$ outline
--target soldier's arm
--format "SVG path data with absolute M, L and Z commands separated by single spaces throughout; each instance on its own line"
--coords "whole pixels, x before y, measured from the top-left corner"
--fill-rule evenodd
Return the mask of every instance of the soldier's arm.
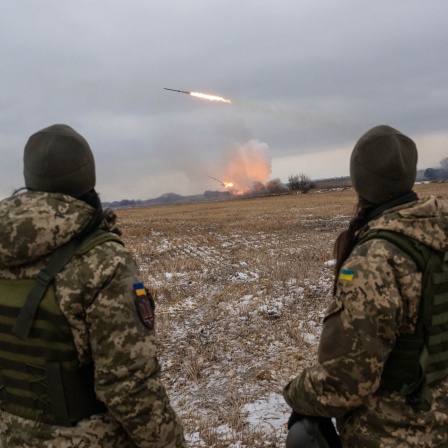
M 95 365 L 95 388 L 98 398 L 105 403 L 109 411 L 121 424 L 138 447 L 157 448 L 173 448 L 184 447 L 183 431 L 180 423 L 170 404 L 164 387 L 160 379 L 160 368 L 156 354 L 156 337 L 144 309 L 139 313 L 136 306 L 138 296 L 135 285 L 140 282 L 136 265 L 129 253 L 124 249 L 119 249 L 118 254 L 115 243 L 106 243 L 99 248 L 92 260 L 98 263 L 98 282 L 101 286 L 97 294 L 87 310 L 87 317 L 92 355 Z
M 372 240 L 355 249 L 343 267 L 343 274 L 338 281 L 337 293 L 326 314 L 318 351 L 318 362 L 314 367 L 306 369 L 285 387 L 284 396 L 289 405 L 297 412 L 310 415 L 317 415 L 329 417 L 340 417 L 349 411 L 362 405 L 364 400 L 379 387 L 382 370 L 385 362 L 394 345 L 397 335 L 406 323 L 409 307 L 415 305 L 413 298 L 419 296 L 419 291 L 415 291 L 415 263 L 388 242 L 376 240 Z

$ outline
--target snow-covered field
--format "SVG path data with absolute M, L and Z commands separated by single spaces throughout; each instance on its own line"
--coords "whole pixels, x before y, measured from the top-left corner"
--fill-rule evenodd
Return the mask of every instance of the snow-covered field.
M 163 379 L 173 405 L 183 422 L 189 447 L 283 447 L 286 436 L 286 424 L 290 411 L 282 397 L 282 388 L 306 366 L 314 362 L 324 312 L 331 297 L 333 274 L 332 247 L 336 236 L 347 224 L 354 210 L 356 198 L 352 189 L 336 191 L 201 204 L 176 205 L 143 209 L 122 210 L 118 212 L 124 239 L 139 263 L 144 281 L 156 296 L 156 314 Z

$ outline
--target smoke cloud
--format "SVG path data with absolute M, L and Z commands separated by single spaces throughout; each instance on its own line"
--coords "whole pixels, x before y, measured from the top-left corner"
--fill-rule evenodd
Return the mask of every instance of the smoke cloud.
M 251 140 L 243 144 L 234 143 L 226 150 L 225 154 L 224 169 L 221 167 L 219 171 L 223 172 L 223 180 L 234 184 L 235 188 L 243 190 L 251 188 L 254 182 L 268 182 L 271 172 L 271 159 L 269 155 L 269 148 L 267 144 L 256 140 Z

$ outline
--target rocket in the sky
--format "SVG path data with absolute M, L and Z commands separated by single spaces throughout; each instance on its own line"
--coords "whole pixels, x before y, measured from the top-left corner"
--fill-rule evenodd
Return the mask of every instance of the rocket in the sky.
M 231 103 L 231 100 L 224 98 L 219 96 L 206 94 L 197 92 L 192 92 L 174 89 L 166 88 L 163 89 L 165 90 L 172 91 L 186 94 L 203 99 L 211 101 L 217 101 L 227 103 Z
M 165 88 L 163 89 L 176 92 L 188 94 L 189 94 L 190 96 L 191 92 L 180 90 L 173 89 L 167 88 Z

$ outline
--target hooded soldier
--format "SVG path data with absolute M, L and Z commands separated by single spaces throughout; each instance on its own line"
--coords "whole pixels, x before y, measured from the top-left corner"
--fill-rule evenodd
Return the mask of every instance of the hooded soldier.
M 0 447 L 131 447 L 176 448 L 185 446 L 182 427 L 170 403 L 160 377 L 160 367 L 156 354 L 156 337 L 154 327 L 154 303 L 150 294 L 141 281 L 136 263 L 117 235 L 115 216 L 111 210 L 103 212 L 95 187 L 95 162 L 87 140 L 69 126 L 57 124 L 41 130 L 30 137 L 24 150 L 24 174 L 26 191 L 12 196 L 0 202 L 0 358 Z
M 289 427 L 306 416 L 332 417 L 337 419 L 337 427 L 343 447 L 374 448 L 399 447 L 440 447 L 448 445 L 448 346 L 448 325 L 446 317 L 448 310 L 448 278 L 446 274 L 448 257 L 448 205 L 435 197 L 419 199 L 413 190 L 416 175 L 417 151 L 414 141 L 390 126 L 377 126 L 365 133 L 354 146 L 350 162 L 350 173 L 353 185 L 359 199 L 355 215 L 346 230 L 340 234 L 335 243 L 336 270 L 333 299 L 326 312 L 315 366 L 306 369 L 285 387 L 283 396 L 292 409 Z M 426 273 L 433 268 L 437 273 Z

